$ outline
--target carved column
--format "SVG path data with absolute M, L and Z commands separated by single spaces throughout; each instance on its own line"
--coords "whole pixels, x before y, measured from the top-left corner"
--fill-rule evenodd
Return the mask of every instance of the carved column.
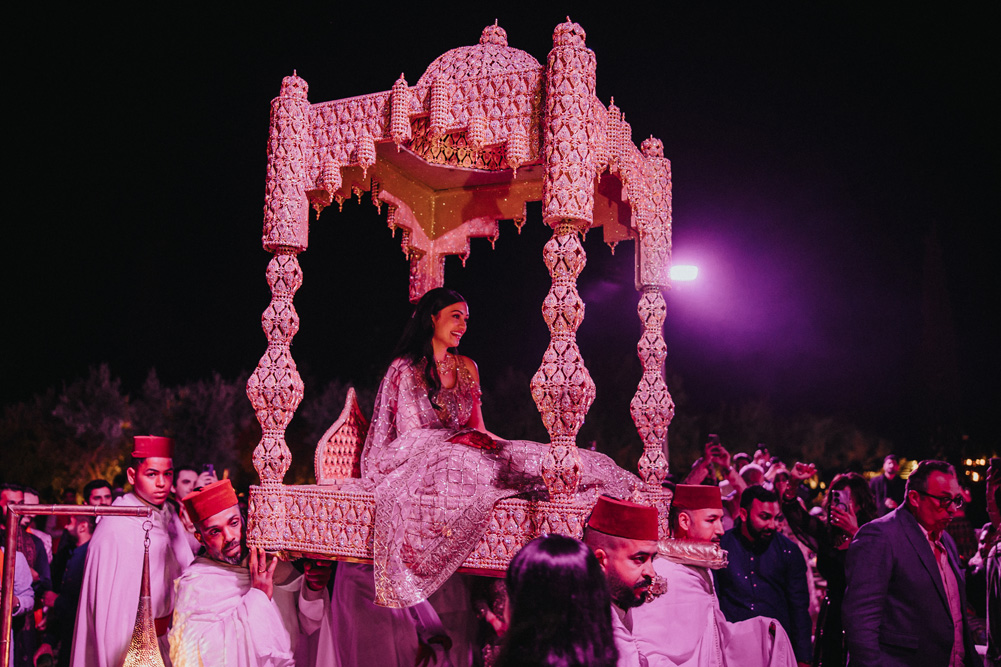
M 583 362 L 576 341 L 576 332 L 584 318 L 584 306 L 576 287 L 576 281 L 587 260 L 578 233 L 593 223 L 595 152 L 588 135 L 587 126 L 595 100 L 595 55 L 585 44 L 585 33 L 580 26 L 568 20 L 554 29 L 554 45 L 547 60 L 546 105 L 543 127 L 545 173 L 543 185 L 543 219 L 554 231 L 544 250 L 544 258 L 553 283 L 543 305 L 543 316 L 550 330 L 551 340 L 540 367 L 531 382 L 532 394 L 551 438 L 551 446 L 542 463 L 542 474 L 551 498 L 556 501 L 568 500 L 576 491 L 580 481 L 581 465 L 575 439 L 595 395 L 594 384 Z
M 290 463 L 290 452 L 284 438 L 286 429 L 303 396 L 303 385 L 289 348 L 299 326 L 299 318 L 291 301 L 302 282 L 302 272 L 296 256 L 308 246 L 308 201 L 306 196 L 307 156 L 312 147 L 306 82 L 294 75 L 284 78 L 280 96 L 272 101 L 268 157 L 263 246 L 274 255 L 267 267 L 267 279 L 273 297 L 262 315 L 262 326 L 268 341 L 268 347 L 247 383 L 247 393 L 263 431 L 261 440 L 254 451 L 253 462 L 262 484 L 274 497 L 269 500 L 274 521 L 281 517 L 280 486 Z
M 667 537 L 667 514 L 669 499 L 660 487 L 669 470 L 667 451 L 667 431 L 675 412 L 675 407 L 665 381 L 664 370 L 666 346 L 662 331 L 667 309 L 661 289 L 670 287 L 671 229 L 671 196 L 670 163 L 663 156 L 663 147 L 660 141 L 652 137 L 642 143 L 642 156 L 639 163 L 645 185 L 641 200 L 634 207 L 639 235 L 636 245 L 636 287 L 641 293 L 637 311 L 644 328 L 637 349 L 643 368 L 643 375 L 630 405 L 631 414 L 645 447 L 638 466 L 641 479 L 648 484 L 660 511 L 662 537 Z
M 630 411 L 644 446 L 644 452 L 640 457 L 638 466 L 641 479 L 650 485 L 659 486 L 667 475 L 669 468 L 664 447 L 667 441 L 667 429 L 674 415 L 675 408 L 664 378 L 664 363 L 666 356 L 666 345 L 662 334 L 666 311 L 666 303 L 658 286 L 645 286 L 639 300 L 638 313 L 643 326 L 643 332 L 637 346 L 638 354 L 643 367 L 643 374 L 636 393 L 630 404 Z
M 584 318 L 584 304 L 577 291 L 576 280 L 586 262 L 586 256 L 580 242 L 578 225 L 567 221 L 556 226 L 544 250 L 544 259 L 552 279 L 552 286 L 544 301 L 542 312 L 551 334 L 551 340 L 544 355 L 541 367 L 532 378 L 531 391 L 551 439 L 551 446 L 542 463 L 542 474 L 552 499 L 566 499 L 576 492 L 580 479 L 580 457 L 574 440 L 595 397 L 595 386 L 585 366 L 576 342 L 576 332 Z
M 576 220 L 588 227 L 593 223 L 596 151 L 587 130 L 593 107 L 597 102 L 595 95 L 596 62 L 594 53 L 585 46 L 585 32 L 578 24 L 567 21 L 554 29 L 554 48 L 550 51 L 547 62 L 546 101 L 543 151 L 545 166 L 543 201 L 543 218 L 545 223 L 553 227 L 565 220 Z

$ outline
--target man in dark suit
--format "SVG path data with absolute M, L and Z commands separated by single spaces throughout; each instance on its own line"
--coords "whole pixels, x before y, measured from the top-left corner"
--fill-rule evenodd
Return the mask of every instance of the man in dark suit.
M 939 667 L 979 667 L 983 664 L 976 651 L 962 611 L 965 606 L 964 583 L 955 544 L 944 530 L 963 501 L 953 467 L 942 461 L 923 461 L 908 478 L 904 504 L 889 514 L 863 526 L 852 541 L 847 558 L 847 587 L 843 608 L 843 619 L 850 666 L 873 666 L 886 667 L 924 665 Z
M 872 492 L 875 498 L 878 516 L 884 516 L 904 503 L 905 492 L 905 482 L 899 475 L 899 458 L 893 454 L 889 454 L 884 459 L 882 473 L 872 478 L 869 483 Z

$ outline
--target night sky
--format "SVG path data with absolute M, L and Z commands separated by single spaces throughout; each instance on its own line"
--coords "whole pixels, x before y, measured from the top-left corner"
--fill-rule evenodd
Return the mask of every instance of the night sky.
M 104 362 L 135 391 L 151 367 L 169 384 L 220 374 L 230 378 L 255 366 L 266 345 L 259 318 L 270 297 L 264 274 L 269 255 L 260 247 L 270 100 L 293 69 L 308 82 L 311 103 L 389 89 L 402 70 L 412 86 L 432 60 L 449 49 L 477 43 L 482 28 L 498 19 L 512 45 L 545 62 L 554 28 L 567 14 L 584 28 L 597 58 L 597 97 L 622 107 L 637 144 L 651 134 L 662 139 L 673 170 L 675 263 L 699 264 L 702 278 L 668 293 L 668 368 L 683 377 L 692 405 L 709 409 L 721 402 L 764 397 L 782 411 L 841 414 L 898 443 L 912 436 L 929 396 L 944 396 L 964 432 L 994 448 L 999 362 L 996 318 L 1001 292 L 993 261 L 997 251 L 999 152 L 996 94 L 999 68 L 995 15 L 956 5 L 947 10 L 794 4 L 754 8 L 749 3 L 650 9 L 618 2 L 531 12 L 509 3 L 393 10 L 385 3 L 326 3 L 325 8 L 219 11 L 205 7 L 121 14 L 93 8 L 41 6 L 9 18 L 6 91 L 8 149 L 5 338 L 1 403 L 20 401 Z M 300 257 L 306 280 L 295 301 L 302 323 L 292 351 L 307 379 L 371 382 L 380 375 L 408 311 L 406 262 L 384 221 L 367 200 L 327 210 L 311 228 L 309 250 Z M 533 373 L 549 337 L 538 309 L 550 283 L 540 254 L 548 233 L 536 203 L 521 236 L 505 221 L 495 251 L 486 240 L 475 240 L 467 267 L 450 257 L 445 282 L 467 295 L 473 318 L 462 350 L 477 360 L 486 383 L 509 366 Z M 578 337 L 587 362 L 599 367 L 633 355 L 639 334 L 631 243 L 610 254 L 597 230 L 587 238 L 588 264 L 579 284 L 588 315 Z

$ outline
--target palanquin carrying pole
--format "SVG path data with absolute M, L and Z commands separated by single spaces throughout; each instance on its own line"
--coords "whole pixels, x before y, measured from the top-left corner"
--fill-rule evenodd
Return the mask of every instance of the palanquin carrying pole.
M 643 332 L 637 347 L 644 371 L 630 409 L 644 446 L 638 470 L 647 487 L 641 501 L 659 506 L 664 537 L 668 499 L 660 486 L 667 473 L 666 441 L 674 406 L 664 379 L 664 289 L 670 288 L 671 230 L 671 172 L 660 141 L 651 137 L 638 148 L 632 143 L 630 127 L 613 101 L 607 108 L 595 96 L 596 57 L 586 45 L 584 29 L 568 20 L 554 30 L 553 47 L 544 66 L 526 52 L 508 46 L 506 32 L 495 24 L 484 29 L 478 45 L 453 49 L 436 59 L 412 88 L 402 75 L 387 91 L 311 105 L 306 82 L 295 74 L 285 78 L 271 109 L 263 247 L 273 254 L 266 273 L 273 297 L 261 320 L 269 345 L 246 389 L 264 433 L 252 456 L 261 484 L 252 488 L 248 543 L 287 554 L 310 553 L 357 560 L 371 559 L 373 499 L 354 479 L 359 443 L 328 433 L 320 445 L 341 447 L 333 457 L 317 451 L 317 485 L 287 486 L 282 482 L 291 460 L 284 433 L 303 396 L 303 385 L 288 347 L 300 324 L 292 300 L 303 279 L 297 256 L 308 247 L 309 206 L 317 210 L 367 191 L 376 207 L 386 206 L 389 227 L 402 230 L 401 246 L 410 267 L 410 301 L 443 284 L 445 255 L 468 256 L 470 237 L 497 238 L 501 219 L 524 225 L 526 201 L 542 201 L 544 223 L 553 229 L 542 255 L 553 281 L 541 309 L 552 336 L 530 388 L 552 442 L 542 464 L 549 500 L 506 499 L 495 506 L 493 526 L 464 564 L 470 570 L 502 571 L 523 543 L 544 532 L 580 536 L 591 507 L 575 495 L 581 471 L 576 437 L 596 392 L 575 340 L 585 309 L 575 284 L 587 260 L 580 236 L 592 227 L 602 226 L 606 243 L 635 240 L 635 279 Z M 338 422 L 358 438 L 365 418 L 349 408 Z M 321 460 L 333 463 L 321 471 Z

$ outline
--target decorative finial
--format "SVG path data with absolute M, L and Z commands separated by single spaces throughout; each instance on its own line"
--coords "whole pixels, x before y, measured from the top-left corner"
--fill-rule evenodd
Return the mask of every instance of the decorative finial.
M 641 144 L 641 151 L 645 157 L 664 157 L 664 150 L 662 141 L 656 138 L 651 134 L 649 138 L 644 140 Z
M 481 33 L 481 37 L 479 42 L 481 45 L 490 44 L 506 47 L 508 44 L 506 31 L 500 27 L 496 19 L 493 25 L 485 27 Z
M 557 26 L 554 31 L 553 36 L 553 40 L 554 46 L 570 46 L 582 48 L 585 47 L 586 34 L 581 26 L 571 21 L 568 15 L 566 22 Z
M 283 78 L 281 89 L 281 97 L 293 97 L 303 99 L 307 99 L 308 85 L 304 80 L 297 75 L 297 70 L 294 69 L 292 75 Z

